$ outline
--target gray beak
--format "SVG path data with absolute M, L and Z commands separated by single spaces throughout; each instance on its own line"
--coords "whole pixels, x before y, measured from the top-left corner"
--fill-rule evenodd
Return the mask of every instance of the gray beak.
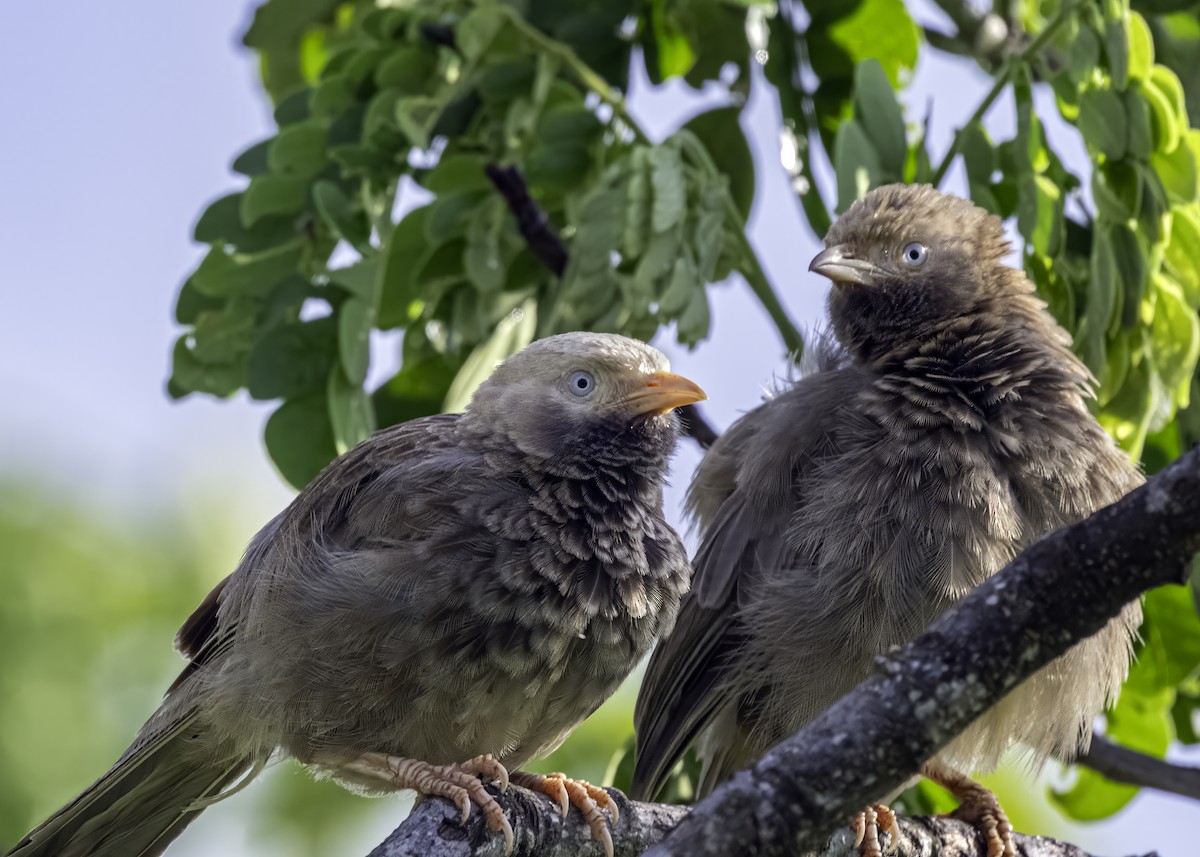
M 865 260 L 854 258 L 847 245 L 835 245 L 820 252 L 814 257 L 809 266 L 809 270 L 825 277 L 838 285 L 852 283 L 869 286 L 875 284 L 878 280 L 879 271 L 873 264 Z

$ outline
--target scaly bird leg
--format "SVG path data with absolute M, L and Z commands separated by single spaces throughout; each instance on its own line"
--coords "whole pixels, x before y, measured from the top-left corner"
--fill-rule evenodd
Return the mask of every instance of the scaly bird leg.
M 514 834 L 502 808 L 486 790 L 480 777 L 490 781 L 498 781 L 502 792 L 509 786 L 509 776 L 505 768 L 490 755 L 481 755 L 461 763 L 442 765 L 433 765 L 422 761 L 378 753 L 366 753 L 351 762 L 337 765 L 340 770 L 361 777 L 383 781 L 398 789 L 413 789 L 420 796 L 442 796 L 454 802 L 461 812 L 461 820 L 464 824 L 469 816 L 471 804 L 476 804 L 484 814 L 490 831 L 503 833 L 505 844 L 505 854 L 511 853 L 514 846 Z
M 881 804 L 872 804 L 856 817 L 853 826 L 855 833 L 854 847 L 860 848 L 861 857 L 882 857 L 885 852 L 880 843 L 879 836 L 880 831 L 889 834 L 887 853 L 894 851 L 898 843 L 899 831 L 894 811 L 888 806 Z
M 960 801 L 960 806 L 948 816 L 968 822 L 983 833 L 986 839 L 987 857 L 1017 857 L 1012 837 L 1013 829 L 996 797 L 990 790 L 965 775 L 931 760 L 922 767 L 922 775 L 945 788 Z
M 561 773 L 554 773 L 546 775 L 518 772 L 512 772 L 511 782 L 536 792 L 545 794 L 558 802 L 565 817 L 572 805 L 581 810 L 587 822 L 593 838 L 601 843 L 608 857 L 614 857 L 614 848 L 609 825 L 616 824 L 619 818 L 619 809 L 606 790 L 582 780 L 572 779 Z M 611 820 L 607 819 L 603 813 L 604 808 L 608 810 Z

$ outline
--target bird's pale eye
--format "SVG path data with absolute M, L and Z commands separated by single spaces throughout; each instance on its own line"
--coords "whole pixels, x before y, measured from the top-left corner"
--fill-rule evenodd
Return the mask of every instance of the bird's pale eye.
M 924 264 L 928 256 L 928 248 L 924 245 L 918 242 L 913 242 L 906 245 L 903 250 L 901 256 L 904 263 L 910 267 L 919 267 Z
M 568 385 L 570 390 L 574 395 L 582 397 L 590 395 L 594 391 L 596 384 L 594 377 L 591 373 L 584 370 L 580 370 L 572 373 L 568 381 Z

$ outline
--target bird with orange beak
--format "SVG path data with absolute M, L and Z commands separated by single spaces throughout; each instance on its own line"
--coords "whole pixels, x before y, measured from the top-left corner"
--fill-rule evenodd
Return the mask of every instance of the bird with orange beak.
M 128 750 L 99 780 L 18 843 L 12 854 L 22 857 L 147 857 L 161 853 L 206 806 L 240 788 L 278 752 L 361 791 L 411 790 L 456 801 L 464 820 L 475 806 L 512 851 L 512 828 L 484 782 L 521 783 L 581 809 L 610 857 L 614 852 L 605 812 L 617 811 L 606 791 L 559 774 L 543 776 L 512 770 L 553 750 L 614 691 L 658 637 L 670 629 L 692 572 L 679 538 L 662 516 L 663 481 L 678 431 L 673 409 L 706 398 L 697 384 L 670 372 L 664 355 L 643 343 L 610 334 L 570 333 L 539 340 L 503 363 L 479 388 L 464 414 L 425 417 L 382 430 L 334 461 L 252 540 L 239 567 L 213 590 L 178 633 L 177 646 L 190 661 Z

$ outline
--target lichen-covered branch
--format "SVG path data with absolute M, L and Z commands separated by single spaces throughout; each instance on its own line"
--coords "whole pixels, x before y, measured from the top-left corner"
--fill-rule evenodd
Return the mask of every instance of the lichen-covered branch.
M 881 659 L 875 674 L 807 726 L 768 753 L 748 771 L 742 771 L 695 807 L 665 841 L 647 853 L 653 857 L 752 854 L 762 857 L 815 851 L 860 808 L 899 789 L 929 758 L 1022 680 L 1100 628 L 1129 602 L 1153 586 L 1182 582 L 1189 561 L 1200 545 L 1200 448 L 1195 448 L 1128 496 L 1079 523 L 1046 536 L 945 614 L 923 636 Z
M 465 826 L 460 823 L 458 810 L 442 798 L 421 802 L 409 817 L 369 857 L 504 857 L 503 838 L 488 831 L 481 813 L 474 812 Z M 505 809 L 514 829 L 515 843 L 511 857 L 601 857 L 603 849 L 592 840 L 582 815 L 575 809 L 565 820 L 551 799 L 514 786 L 503 796 L 491 789 Z M 980 832 L 963 822 L 945 818 L 900 818 L 901 837 L 893 857 L 976 857 L 985 852 Z M 622 813 L 613 833 L 615 857 L 635 857 L 662 840 L 689 810 L 682 806 L 633 802 L 616 790 L 610 790 Z M 1019 857 L 1092 857 L 1075 846 L 1042 837 L 1015 836 Z M 848 827 L 838 831 L 815 857 L 860 857 Z
M 481 812 L 473 811 L 465 826 L 461 823 L 458 809 L 446 800 L 439 798 L 421 802 L 407 819 L 379 846 L 371 853 L 370 857 L 504 857 L 504 842 L 501 835 L 489 832 Z M 604 852 L 600 844 L 592 840 L 587 824 L 579 810 L 573 808 L 565 819 L 557 806 L 550 798 L 513 785 L 504 795 L 489 787 L 504 808 L 514 832 L 514 850 L 511 857 L 602 857 Z M 635 857 L 662 839 L 687 813 L 688 807 L 634 802 L 616 790 L 609 789 L 620 811 L 619 821 L 612 830 L 616 857 Z

